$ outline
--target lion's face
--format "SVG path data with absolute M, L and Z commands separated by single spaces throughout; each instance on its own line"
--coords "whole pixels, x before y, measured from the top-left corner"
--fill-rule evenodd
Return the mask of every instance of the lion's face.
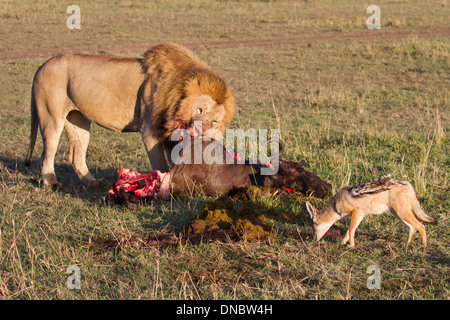
M 181 101 L 181 110 L 190 110 L 190 114 L 185 114 L 186 125 L 185 129 L 194 137 L 201 136 L 207 131 L 207 135 L 213 139 L 219 132 L 223 134 L 224 128 L 224 124 L 225 108 L 221 105 L 217 104 L 209 95 L 203 94 L 205 95 L 193 96 L 187 97 Z

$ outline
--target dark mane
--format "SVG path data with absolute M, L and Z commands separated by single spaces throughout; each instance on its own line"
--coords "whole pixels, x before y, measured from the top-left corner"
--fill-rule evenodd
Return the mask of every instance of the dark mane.
M 372 182 L 369 182 L 363 185 L 352 187 L 353 188 L 349 191 L 351 196 L 356 197 L 360 197 L 369 194 L 374 194 L 382 192 L 390 189 L 394 186 L 402 186 L 407 184 L 409 182 L 398 180 L 392 177 L 389 173 L 388 175 L 384 176 L 377 180 Z

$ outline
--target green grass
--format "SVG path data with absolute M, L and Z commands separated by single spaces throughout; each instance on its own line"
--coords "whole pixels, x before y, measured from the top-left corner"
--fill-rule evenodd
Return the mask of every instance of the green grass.
M 0 60 L 0 118 L 3 123 L 0 134 L 0 297 L 6 299 L 449 299 L 449 192 L 450 144 L 448 139 L 450 94 L 449 37 L 443 35 L 393 38 L 361 38 L 345 40 L 321 39 L 307 44 L 243 45 L 221 48 L 210 45 L 197 47 L 196 53 L 228 79 L 236 97 L 238 110 L 230 128 L 279 128 L 286 145 L 285 159 L 297 161 L 332 184 L 335 191 L 347 184 L 361 184 L 389 173 L 412 182 L 425 212 L 440 220 L 437 226 L 427 226 L 428 246 L 424 248 L 417 234 L 406 250 L 407 228 L 390 214 L 367 217 L 356 231 L 356 248 L 340 246 L 340 237 L 323 239 L 319 244 L 311 239 L 312 229 L 304 203 L 306 198 L 265 196 L 256 200 L 265 206 L 281 208 L 298 217 L 297 222 L 273 221 L 272 237 L 266 240 L 182 245 L 172 248 L 144 248 L 127 240 L 151 235 L 178 234 L 179 227 L 199 211 L 205 198 L 201 196 L 142 205 L 137 211 L 104 205 L 103 198 L 109 187 L 88 188 L 79 181 L 67 160 L 68 150 L 67 138 L 63 134 L 55 161 L 58 178 L 65 188 L 58 192 L 46 192 L 33 182 L 39 172 L 38 156 L 42 150 L 42 142 L 39 136 L 32 167 L 24 167 L 23 160 L 27 149 L 30 123 L 29 106 L 31 84 L 34 72 L 48 57 Z M 82 12 L 82 31 L 70 31 L 65 27 L 66 7 L 56 1 L 26 2 L 20 7 L 13 2 L 6 2 L 0 9 L 0 51 L 72 47 L 98 47 L 155 43 L 167 40 L 188 43 L 280 38 L 299 35 L 320 35 L 364 32 L 367 4 L 350 1 L 265 2 L 201 0 L 188 2 L 173 1 L 94 3 L 79 1 Z M 151 171 L 139 134 L 118 134 L 93 125 L 87 163 L 94 175 L 113 183 L 117 168 L 126 167 L 143 172 Z M 408 31 L 448 28 L 449 7 L 447 1 L 381 1 L 382 31 Z M 73 291 L 66 289 L 67 268 L 78 264 L 82 273 L 82 290 Z M 374 264 L 381 268 L 381 290 L 367 289 L 367 268 Z M 94 243 L 107 239 L 123 241 L 116 249 L 104 250 Z M 334 234 L 344 234 L 350 222 L 343 219 L 333 229 Z M 139 56 L 143 53 L 130 50 L 119 54 Z M 320 208 L 326 201 L 313 199 Z

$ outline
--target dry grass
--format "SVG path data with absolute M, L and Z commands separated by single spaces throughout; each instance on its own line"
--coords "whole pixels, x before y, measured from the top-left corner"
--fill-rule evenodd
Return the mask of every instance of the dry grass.
M 263 206 L 281 208 L 298 217 L 297 222 L 273 221 L 272 237 L 262 241 L 219 242 L 161 248 L 141 246 L 134 240 L 174 233 L 179 239 L 178 228 L 201 210 L 204 196 L 143 205 L 137 211 L 105 206 L 102 199 L 108 188 L 91 189 L 80 183 L 67 161 L 67 138 L 62 137 L 56 160 L 57 175 L 65 188 L 60 192 L 45 192 L 33 182 L 39 171 L 37 156 L 30 169 L 23 165 L 29 134 L 29 106 L 31 82 L 34 72 L 47 58 L 0 60 L 0 116 L 2 120 L 0 156 L 0 296 L 4 299 L 389 299 L 449 299 L 449 293 L 449 154 L 449 39 L 444 35 L 432 37 L 411 37 L 394 39 L 364 38 L 342 41 L 318 40 L 309 47 L 305 44 L 260 45 L 219 48 L 212 46 L 198 46 L 196 52 L 231 82 L 239 108 L 231 128 L 279 128 L 286 145 L 286 159 L 298 161 L 338 188 L 348 184 L 360 184 L 390 172 L 396 177 L 412 181 L 424 210 L 440 220 L 438 226 L 427 226 L 429 245 L 424 249 L 417 236 L 407 250 L 402 242 L 407 237 L 407 229 L 390 214 L 367 218 L 357 230 L 355 249 L 339 246 L 339 238 L 329 238 L 317 243 L 311 240 L 311 228 L 303 198 L 292 196 L 282 198 L 267 196 L 257 199 Z M 66 7 L 53 0 L 37 2 L 5 2 L 0 9 L 0 51 L 60 47 L 102 47 L 120 43 L 130 45 L 170 40 L 185 43 L 283 37 L 302 34 L 343 34 L 360 30 L 364 26 L 366 5 L 351 1 L 298 2 L 196 1 L 126 1 L 111 5 L 98 2 L 79 1 L 83 16 L 81 33 L 65 29 Z M 150 168 L 138 134 L 118 134 L 93 126 L 87 164 L 96 176 L 106 178 L 112 184 L 117 168 L 126 167 L 146 173 Z M 382 29 L 402 31 L 448 27 L 449 6 L 446 2 L 382 2 Z M 66 289 L 67 269 L 71 265 L 79 266 L 82 273 L 82 290 L 73 291 Z M 366 288 L 368 265 L 380 266 L 382 279 L 380 291 Z M 117 239 L 123 242 L 115 249 L 103 249 L 93 244 L 102 239 Z M 349 221 L 343 220 L 332 231 L 337 236 L 346 230 Z M 42 141 L 38 139 L 35 155 L 42 151 Z M 314 204 L 320 207 L 325 202 L 316 199 Z M 137 57 L 142 52 L 123 52 Z

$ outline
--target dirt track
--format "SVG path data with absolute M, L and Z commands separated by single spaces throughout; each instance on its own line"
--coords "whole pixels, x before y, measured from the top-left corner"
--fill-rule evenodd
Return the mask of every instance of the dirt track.
M 338 33 L 310 34 L 288 37 L 281 37 L 261 39 L 234 40 L 197 42 L 191 43 L 187 42 L 182 44 L 192 49 L 195 49 L 204 46 L 208 46 L 216 48 L 251 47 L 255 46 L 260 47 L 276 45 L 298 44 L 306 46 L 309 46 L 316 42 L 343 40 L 365 40 L 381 38 L 386 39 L 399 39 L 414 36 L 422 37 L 445 36 L 450 36 L 450 27 L 438 29 L 423 29 L 397 30 L 393 29 L 385 30 L 365 30 L 360 32 L 346 33 Z M 55 55 L 65 53 L 97 53 L 100 51 L 122 53 L 144 51 L 153 44 L 148 43 L 143 44 L 129 45 L 120 45 L 104 47 L 64 48 L 50 48 L 23 50 L 15 50 L 0 52 L 0 60 L 11 60 L 29 58 L 49 58 Z

